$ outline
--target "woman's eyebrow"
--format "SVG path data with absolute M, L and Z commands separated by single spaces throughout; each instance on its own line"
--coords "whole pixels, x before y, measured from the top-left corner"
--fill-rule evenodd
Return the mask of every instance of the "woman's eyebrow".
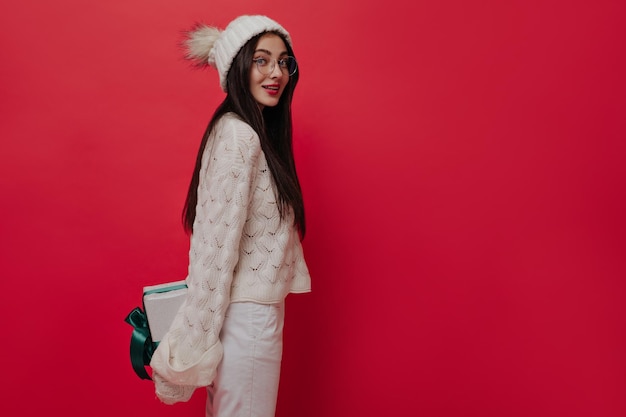
M 259 49 L 255 50 L 255 53 L 262 52 L 267 54 L 271 56 L 272 56 L 272 54 L 269 50 L 263 49 Z M 287 55 L 288 53 L 288 51 L 284 51 L 277 55 L 280 55 L 278 56 Z

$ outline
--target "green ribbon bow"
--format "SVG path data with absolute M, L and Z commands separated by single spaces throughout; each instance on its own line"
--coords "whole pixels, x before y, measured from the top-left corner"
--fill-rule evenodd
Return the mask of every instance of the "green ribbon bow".
M 135 307 L 124 320 L 134 328 L 132 333 L 130 345 L 130 358 L 133 369 L 138 376 L 142 379 L 152 380 L 148 374 L 145 367 L 149 364 L 153 354 L 156 348 L 157 344 L 152 341 L 148 324 L 146 313 L 138 307 Z

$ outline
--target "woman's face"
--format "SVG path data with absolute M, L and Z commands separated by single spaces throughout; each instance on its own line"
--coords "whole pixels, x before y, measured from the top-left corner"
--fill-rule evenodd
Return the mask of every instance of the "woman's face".
M 258 41 L 253 58 L 255 61 L 251 67 L 250 74 L 250 92 L 262 110 L 266 106 L 272 107 L 277 105 L 286 85 L 289 81 L 289 73 L 287 69 L 282 69 L 278 62 L 288 56 L 287 49 L 284 42 L 280 36 L 270 33 L 262 36 Z

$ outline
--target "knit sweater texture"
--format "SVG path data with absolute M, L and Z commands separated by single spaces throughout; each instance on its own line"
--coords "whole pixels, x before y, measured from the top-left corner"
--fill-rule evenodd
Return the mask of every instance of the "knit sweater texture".
M 266 304 L 282 302 L 288 293 L 308 293 L 311 287 L 309 275 L 292 211 L 281 220 L 277 204 L 273 178 L 255 131 L 232 112 L 221 117 L 212 131 L 202 158 L 195 220 L 190 241 L 189 262 L 187 281 L 188 295 L 154 354 L 151 361 L 157 396 L 164 402 L 169 404 L 189 400 L 195 388 L 210 385 L 215 377 L 223 352 L 219 337 L 226 311 L 230 303 L 248 301 Z

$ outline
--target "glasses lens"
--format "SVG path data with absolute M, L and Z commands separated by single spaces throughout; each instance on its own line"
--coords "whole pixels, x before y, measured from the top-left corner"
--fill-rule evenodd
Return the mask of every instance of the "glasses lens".
M 297 70 L 297 63 L 295 59 L 296 58 L 289 56 L 291 57 L 287 57 L 287 67 L 288 73 L 290 76 L 295 74 L 295 73 Z
M 263 74 L 267 74 L 271 72 L 272 64 L 269 58 L 265 56 L 260 56 L 260 57 L 253 59 L 256 64 L 258 71 L 262 73 Z

